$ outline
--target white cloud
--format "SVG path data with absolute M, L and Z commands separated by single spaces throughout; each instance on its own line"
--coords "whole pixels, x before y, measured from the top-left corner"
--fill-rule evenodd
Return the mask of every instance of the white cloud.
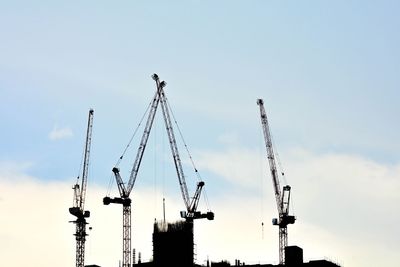
M 0 201 L 0 208 L 5 215 L 0 218 L 0 255 L 5 266 L 16 267 L 29 265 L 46 267 L 55 266 L 73 266 L 75 257 L 74 225 L 67 222 L 74 219 L 68 212 L 68 208 L 72 205 L 73 190 L 70 183 L 62 182 L 45 182 L 27 175 L 16 167 L 14 171 L 0 172 L 0 197 L 4 200 Z M 208 256 L 215 261 L 223 259 L 234 260 L 237 255 L 247 259 L 259 259 L 268 255 L 264 250 L 267 239 L 261 241 L 261 234 L 259 226 L 259 215 L 257 211 L 256 198 L 249 196 L 232 196 L 228 192 L 218 198 L 214 206 L 216 217 L 215 221 L 200 220 L 195 223 L 195 241 L 197 245 L 198 262 L 202 263 Z M 93 229 L 89 233 L 86 244 L 86 263 L 104 266 L 117 266 L 118 262 L 121 257 L 122 215 L 122 208 L 118 205 L 103 206 L 102 200 L 107 189 L 93 185 L 89 182 L 86 205 L 91 212 L 91 216 L 88 221 Z M 132 212 L 132 246 L 142 253 L 142 259 L 147 262 L 152 256 L 152 236 L 154 218 L 162 219 L 162 200 L 161 193 L 156 191 L 152 188 L 135 188 L 132 194 L 133 207 Z M 166 196 L 166 212 L 168 221 L 180 220 L 179 212 L 184 206 L 179 194 L 175 196 Z M 257 229 L 246 231 L 237 232 L 238 230 L 252 223 Z M 26 257 L 19 257 L 20 253 L 19 247 L 24 247 Z M 255 247 L 264 242 L 264 247 Z M 253 248 L 247 251 L 249 247 Z
M 75 252 L 74 225 L 68 222 L 75 218 L 67 212 L 72 203 L 73 193 L 71 186 L 75 179 L 71 178 L 71 183 L 61 182 L 46 182 L 25 174 L 26 168 L 10 163 L 0 165 L 9 167 L 0 170 L 0 209 L 5 216 L 0 216 L 0 255 L 3 265 L 13 267 L 28 266 L 40 266 L 44 267 L 57 266 L 73 266 L 75 259 Z M 106 193 L 107 189 L 91 184 L 90 180 L 87 195 L 86 208 L 91 211 L 91 216 L 88 221 L 93 229 L 88 231 L 89 235 L 86 244 L 86 263 L 104 266 L 117 266 L 122 253 L 122 207 L 118 205 L 103 206 L 102 199 Z M 142 261 L 148 261 L 152 256 L 152 234 L 154 218 L 160 219 L 162 215 L 160 193 L 150 189 L 143 188 L 132 191 L 132 246 L 142 253 Z M 167 208 L 166 212 L 168 220 L 173 221 L 179 219 L 179 211 L 184 207 L 179 195 L 174 198 L 166 197 Z M 19 257 L 23 247 L 25 257 Z
M 293 204 L 298 221 L 289 227 L 289 244 L 303 246 L 305 259 L 320 259 L 326 256 L 347 266 L 396 266 L 400 242 L 398 226 L 400 219 L 396 205 L 399 201 L 398 192 L 400 184 L 399 165 L 387 165 L 350 155 L 316 155 L 299 150 L 290 154 L 286 163 L 289 182 L 293 189 Z M 277 216 L 271 182 L 266 170 L 253 171 L 254 159 L 250 150 L 232 149 L 226 151 L 226 160 L 223 152 L 203 154 L 202 167 L 211 166 L 208 170 L 215 170 L 231 184 L 231 189 L 221 189 L 217 195 L 208 195 L 215 214 L 215 221 L 198 220 L 195 225 L 195 236 L 198 263 L 203 263 L 207 257 L 214 261 L 226 259 L 232 262 L 237 258 L 247 263 L 276 263 L 278 258 L 278 229 L 270 224 L 270 218 Z M 12 267 L 27 266 L 73 266 L 75 257 L 74 225 L 67 222 L 74 219 L 67 211 L 72 203 L 72 182 L 45 182 L 25 174 L 28 164 L 21 167 L 17 164 L 0 163 L 0 208 L 5 216 L 0 216 L 0 256 L 4 265 Z M 104 266 L 116 266 L 121 257 L 122 207 L 115 205 L 105 206 L 101 203 L 107 189 L 92 184 L 89 179 L 86 207 L 92 212 L 88 221 L 93 229 L 89 233 L 86 244 L 86 263 Z M 145 262 L 152 257 L 152 244 L 151 237 L 154 218 L 162 218 L 162 195 L 153 188 L 136 187 L 132 193 L 133 204 L 132 213 L 132 244 Z M 178 220 L 183 204 L 180 195 L 166 197 L 168 221 Z M 252 191 L 243 190 L 243 181 L 250 182 Z M 240 176 L 227 169 L 228 165 L 240 170 Z M 257 175 L 263 175 L 265 180 L 263 186 Z M 263 240 L 261 222 L 265 223 Z M 26 257 L 20 257 L 21 246 Z
M 73 136 L 73 134 L 72 130 L 68 127 L 59 128 L 57 125 L 55 125 L 52 130 L 49 134 L 49 136 L 50 140 L 54 140 L 53 141 L 62 139 L 69 138 Z
M 23 173 L 19 172 L 1 171 L 0 176 L 0 195 L 2 199 L 0 206 L 3 215 L 0 220 L 0 255 L 2 262 L 5 266 L 24 266 L 28 265 L 37 266 L 52 266 L 59 265 L 61 258 L 64 265 L 69 267 L 74 263 L 65 256 L 65 251 L 70 251 L 73 247 L 71 243 L 65 241 L 69 239 L 65 234 L 68 224 L 64 214 L 65 212 L 64 208 L 66 204 L 71 198 L 66 195 L 63 189 L 65 184 L 57 183 L 46 184 L 36 180 Z M 22 248 L 24 257 L 19 256 Z
M 398 193 L 400 189 L 400 165 L 381 164 L 355 155 L 334 154 L 314 155 L 301 150 L 292 154 L 289 164 L 292 182 L 298 215 L 303 217 L 303 222 L 327 232 L 338 239 L 333 247 L 344 255 L 335 255 L 344 258 L 345 263 L 354 266 L 374 266 L 383 265 L 390 266 L 394 260 L 394 253 L 399 250 L 400 234 L 398 227 L 400 216 L 396 211 L 400 197 Z M 375 255 L 373 260 L 364 261 L 362 255 Z M 377 254 L 382 248 L 386 248 L 385 256 Z
M 314 154 L 298 148 L 285 154 L 286 177 L 292 188 L 292 206 L 298 219 L 295 225 L 289 227 L 289 244 L 298 244 L 304 248 L 305 257 L 309 259 L 321 258 L 327 256 L 352 266 L 395 266 L 397 252 L 400 248 L 400 231 L 398 227 L 400 220 L 397 204 L 400 200 L 400 164 L 382 164 L 356 155 L 336 154 Z M 234 148 L 230 147 L 224 151 L 204 151 L 198 154 L 199 166 L 221 176 L 232 184 L 236 185 L 239 191 L 235 193 L 235 199 L 240 199 L 249 206 L 253 205 L 237 193 L 246 188 L 259 188 L 260 194 L 264 199 L 262 206 L 269 207 L 269 218 L 276 216 L 276 207 L 268 166 L 264 164 L 261 170 L 257 151 L 238 147 Z M 231 212 L 241 212 L 247 209 L 233 201 L 232 205 L 239 205 Z M 373 259 L 366 259 L 364 255 L 375 255 Z M 265 154 L 260 154 L 261 159 L 266 163 Z M 277 238 L 273 235 L 271 242 L 277 243 Z M 265 180 L 261 182 L 260 175 Z

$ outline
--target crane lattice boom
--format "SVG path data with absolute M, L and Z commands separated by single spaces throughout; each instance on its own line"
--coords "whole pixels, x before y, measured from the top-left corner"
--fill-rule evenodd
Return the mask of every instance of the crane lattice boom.
M 278 174 L 276 166 L 274 153 L 272 144 L 272 140 L 267 117 L 264 106 L 264 103 L 262 99 L 258 99 L 257 103 L 260 109 L 261 121 L 263 130 L 267 153 L 273 184 L 275 195 L 279 218 L 273 220 L 273 225 L 279 225 L 279 263 L 283 265 L 285 261 L 285 248 L 288 242 L 287 225 L 294 223 L 296 218 L 293 216 L 289 215 L 290 192 L 291 188 L 289 185 L 285 185 L 281 192 Z
M 165 94 L 158 77 L 155 73 L 153 76 L 153 78 L 156 82 L 159 94 L 161 101 L 161 106 L 165 123 L 166 130 L 168 135 L 170 146 L 173 157 L 176 170 L 178 178 L 183 199 L 186 207 L 188 208 L 190 204 L 190 201 L 187 186 L 185 180 L 185 176 L 183 170 L 175 137 L 172 125 L 168 108 L 166 101 Z

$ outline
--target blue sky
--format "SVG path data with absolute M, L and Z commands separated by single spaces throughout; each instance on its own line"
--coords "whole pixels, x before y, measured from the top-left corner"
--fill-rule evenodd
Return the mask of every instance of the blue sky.
M 399 239 L 392 233 L 398 231 L 382 211 L 392 212 L 399 197 L 392 192 L 399 189 L 399 99 L 400 70 L 399 3 L 395 1 L 258 1 L 158 1 L 142 2 L 121 1 L 117 3 L 102 1 L 68 2 L 64 1 L 52 2 L 9 1 L 0 3 L 0 118 L 2 131 L 0 141 L 1 178 L 3 183 L 13 182 L 12 177 L 25 177 L 44 187 L 59 183 L 72 184 L 79 171 L 88 109 L 95 108 L 91 173 L 91 183 L 100 195 L 105 193 L 113 167 L 156 90 L 150 75 L 155 72 L 167 82 L 166 93 L 191 151 L 207 184 L 209 198 L 214 209 L 221 207 L 224 220 L 229 221 L 230 211 L 224 204 L 231 195 L 254 204 L 257 219 L 275 217 L 272 188 L 266 162 L 256 99 L 264 98 L 275 142 L 283 164 L 289 174 L 288 182 L 299 189 L 294 191 L 298 216 L 297 241 L 321 259 L 327 252 L 352 266 L 374 266 L 383 258 L 387 266 L 393 266 Z M 138 179 L 138 190 L 163 190 L 161 184 L 166 183 L 172 194 L 179 194 L 177 181 L 165 182 L 163 171 L 174 176 L 165 139 L 162 118 L 158 116 Z M 354 238 L 363 244 L 374 241 L 374 246 L 359 248 L 360 255 L 381 249 L 383 254 L 374 263 L 349 256 L 341 246 L 350 242 L 340 235 L 355 232 L 360 231 Z M 311 243 L 321 237 L 337 236 L 332 246 L 320 251 Z M 122 171 L 126 178 L 138 143 L 136 138 Z M 261 259 L 272 263 L 277 255 L 274 240 L 265 240 L 272 249 L 271 255 Z M 322 212 L 313 212 L 320 193 L 330 197 L 319 203 Z M 227 251 L 215 251 L 215 261 L 231 255 Z M 384 222 L 385 229 L 368 213 L 367 206 Z M 343 227 L 338 218 L 344 214 L 352 222 Z M 319 236 L 306 237 L 301 231 L 318 231 Z M 17 191 L 2 194 L 18 195 L 18 186 L 8 185 Z M 359 217 L 349 212 L 349 207 L 362 213 Z M 322 211 L 328 206 L 332 212 L 328 215 Z M 251 253 L 242 256 L 256 261 Z M 254 194 L 262 198 L 250 201 Z M 339 196 L 347 196 L 343 204 Z M 400 222 L 397 214 L 393 222 Z M 204 240 L 205 246 L 212 247 Z

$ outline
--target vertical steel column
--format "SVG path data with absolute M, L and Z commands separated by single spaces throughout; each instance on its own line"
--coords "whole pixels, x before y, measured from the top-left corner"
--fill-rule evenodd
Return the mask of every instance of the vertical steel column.
M 287 227 L 285 226 L 280 226 L 279 229 L 279 263 L 283 265 L 285 264 L 285 247 L 286 247 L 288 242 Z
M 131 211 L 130 198 L 127 204 L 124 201 L 123 208 L 123 263 L 122 267 L 130 267 L 131 265 Z
M 75 237 L 76 235 L 76 267 L 84 267 L 85 246 L 86 232 L 86 221 L 78 218 L 76 222 L 76 232 Z

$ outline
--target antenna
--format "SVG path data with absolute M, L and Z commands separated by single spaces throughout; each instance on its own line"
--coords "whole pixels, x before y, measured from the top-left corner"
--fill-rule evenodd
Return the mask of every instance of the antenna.
M 165 212 L 165 198 L 163 198 L 163 219 L 164 225 L 166 223 Z
M 264 222 L 261 223 L 262 233 L 262 241 L 264 238 Z

